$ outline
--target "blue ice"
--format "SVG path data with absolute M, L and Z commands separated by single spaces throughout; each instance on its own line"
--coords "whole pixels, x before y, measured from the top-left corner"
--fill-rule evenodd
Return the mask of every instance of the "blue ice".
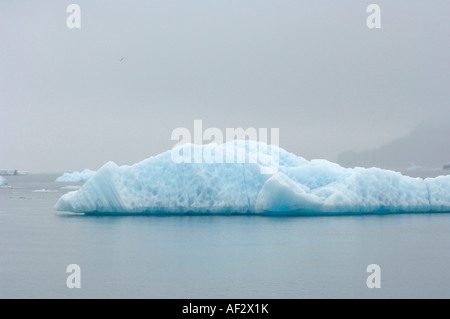
M 173 149 L 130 166 L 119 166 L 112 162 L 108 162 L 100 169 L 78 190 L 70 192 L 62 196 L 55 205 L 56 210 L 80 213 L 113 213 L 184 214 L 188 213 L 205 214 L 239 214 L 320 215 L 434 212 L 450 212 L 450 175 L 422 179 L 406 176 L 394 171 L 377 168 L 345 168 L 326 160 L 307 160 L 276 146 L 270 146 L 265 154 L 261 154 L 260 149 L 268 148 L 263 143 L 251 141 L 234 141 L 219 145 L 187 145 L 192 151 L 192 161 L 178 162 L 173 160 Z M 233 147 L 237 155 L 239 150 L 245 153 L 245 161 L 218 162 L 198 161 L 194 163 L 195 151 L 227 154 L 229 146 Z M 272 166 L 271 174 L 263 173 L 263 165 Z M 262 159 L 265 155 L 264 161 L 250 159 Z

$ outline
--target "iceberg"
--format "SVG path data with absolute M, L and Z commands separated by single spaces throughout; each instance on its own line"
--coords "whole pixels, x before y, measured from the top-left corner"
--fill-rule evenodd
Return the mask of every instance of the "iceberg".
M 31 191 L 34 193 L 49 193 L 58 192 L 58 190 L 46 189 L 38 189 Z
M 7 185 L 7 183 L 6 179 L 2 176 L 0 176 L 0 185 Z
M 377 168 L 345 168 L 326 160 L 318 159 L 310 161 L 272 145 L 268 146 L 261 142 L 249 141 L 233 141 L 224 144 L 188 145 L 192 161 L 177 162 L 173 160 L 173 150 L 170 150 L 130 166 L 126 165 L 119 166 L 112 162 L 108 162 L 78 190 L 69 192 L 62 196 L 55 205 L 55 210 L 79 213 L 136 214 L 256 214 L 281 215 L 327 215 L 444 212 L 450 212 L 450 175 L 424 179 L 405 176 L 398 172 Z M 229 146 L 246 154 L 244 162 L 228 162 L 194 161 L 194 154 L 200 154 L 204 157 L 206 151 L 227 154 Z M 261 162 L 250 160 L 261 155 L 257 152 L 262 148 L 267 150 L 265 156 L 272 156 L 271 161 L 263 160 L 274 168 L 270 174 L 262 173 Z
M 18 175 L 18 171 L 15 169 L 0 169 L 0 175 Z
M 61 189 L 69 189 L 73 190 L 81 188 L 81 186 L 77 185 L 69 185 L 61 187 Z
M 28 172 L 26 171 L 20 171 L 16 169 L 0 169 L 0 175 L 12 176 L 13 175 L 28 175 Z
M 57 178 L 55 182 L 85 182 L 91 178 L 91 177 L 97 172 L 89 169 L 85 169 L 82 171 L 76 171 L 69 173 L 65 173 Z

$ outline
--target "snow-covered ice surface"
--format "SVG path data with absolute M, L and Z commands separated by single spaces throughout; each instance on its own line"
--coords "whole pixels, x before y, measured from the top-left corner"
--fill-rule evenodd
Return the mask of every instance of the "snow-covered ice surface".
M 69 173 L 65 173 L 57 178 L 55 182 L 85 182 L 93 176 L 93 175 L 97 172 L 89 169 L 85 169 L 82 171 L 76 171 Z
M 7 183 L 6 179 L 2 176 L 0 176 L 0 185 L 6 185 Z
M 187 213 L 206 214 L 230 214 L 237 213 L 315 215 L 325 215 L 381 213 L 450 212 L 450 175 L 424 179 L 409 177 L 393 171 L 376 168 L 344 168 L 334 163 L 324 160 L 308 160 L 271 145 L 271 150 L 276 152 L 267 152 L 272 158 L 271 164 L 275 169 L 272 174 L 262 174 L 260 164 L 246 162 L 240 163 L 175 163 L 170 150 L 130 166 L 118 166 L 111 161 L 106 164 L 78 190 L 70 192 L 62 196 L 55 205 L 56 210 L 82 213 L 118 213 L 183 214 Z M 235 141 L 218 146 L 214 144 L 215 151 L 227 148 L 232 143 L 238 149 L 245 152 L 247 159 L 261 155 L 257 152 L 262 143 L 249 141 Z M 191 145 L 192 148 L 204 150 L 212 145 L 197 146 Z

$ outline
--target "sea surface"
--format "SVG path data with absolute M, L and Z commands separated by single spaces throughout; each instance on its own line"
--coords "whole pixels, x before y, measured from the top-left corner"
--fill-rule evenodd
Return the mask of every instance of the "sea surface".
M 263 298 L 450 298 L 450 214 L 406 214 L 327 217 L 219 216 L 88 216 L 57 212 L 53 207 L 60 196 L 79 187 L 83 183 L 55 183 L 58 174 L 31 174 L 24 176 L 6 176 L 9 186 L 0 186 L 0 298 Z M 80 266 L 80 288 L 68 288 L 66 281 L 71 274 L 66 271 L 71 263 Z M 380 266 L 380 288 L 369 288 L 366 282 L 371 273 L 366 270 L 372 263 Z

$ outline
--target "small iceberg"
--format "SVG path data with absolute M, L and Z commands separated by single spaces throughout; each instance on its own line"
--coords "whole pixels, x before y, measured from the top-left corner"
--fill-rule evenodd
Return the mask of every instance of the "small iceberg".
M 422 170 L 422 167 L 421 166 L 414 163 L 411 163 L 409 167 L 405 169 L 408 171 L 411 171 Z
M 89 169 L 85 169 L 82 171 L 76 171 L 69 173 L 65 173 L 57 178 L 55 182 L 85 182 L 90 179 L 97 172 Z
M 82 187 L 78 185 L 69 185 L 61 187 L 61 189 L 67 189 L 74 190 L 79 189 Z
M 434 212 L 450 212 L 450 175 L 424 179 L 405 176 L 397 172 L 376 168 L 345 168 L 331 162 L 319 159 L 310 161 L 275 146 L 270 146 L 272 152 L 265 155 L 272 158 L 264 163 L 276 164 L 270 174 L 262 173 L 260 162 L 247 160 L 259 155 L 257 149 L 269 147 L 260 142 L 248 141 L 234 141 L 223 144 L 187 145 L 198 154 L 226 153 L 231 143 L 234 148 L 245 153 L 245 162 L 222 163 L 194 160 L 181 162 L 173 160 L 173 149 L 130 166 L 118 166 L 112 162 L 107 163 L 78 190 L 69 192 L 61 197 L 55 205 L 56 210 L 80 213 L 136 214 L 140 213 L 153 214 L 255 214 L 288 215 L 334 215 Z
M 7 185 L 7 183 L 6 179 L 2 176 L 0 176 L 0 185 Z
M 49 193 L 58 192 L 57 190 L 45 189 L 38 189 L 34 190 L 31 192 L 36 193 Z
M 26 171 L 20 171 L 16 169 L 0 169 L 0 175 L 12 176 L 15 175 L 26 175 L 29 173 Z

